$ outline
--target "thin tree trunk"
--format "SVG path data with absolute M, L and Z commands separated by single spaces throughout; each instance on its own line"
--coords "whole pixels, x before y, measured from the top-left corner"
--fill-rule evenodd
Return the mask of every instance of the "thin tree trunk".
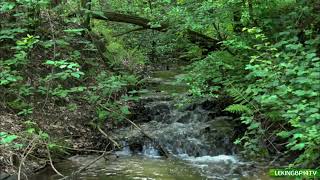
M 235 33 L 241 33 L 243 28 L 243 24 L 241 23 L 242 9 L 242 3 L 236 3 L 235 5 L 234 3 L 233 14 L 233 29 Z

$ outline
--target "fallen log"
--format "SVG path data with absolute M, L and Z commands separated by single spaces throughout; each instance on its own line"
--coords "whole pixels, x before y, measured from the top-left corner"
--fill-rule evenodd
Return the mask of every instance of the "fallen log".
M 166 31 L 169 25 L 163 24 L 162 23 L 160 27 L 152 27 L 151 22 L 150 20 L 138 16 L 130 15 L 114 12 L 99 12 L 91 11 L 91 17 L 95 19 L 110 21 L 119 22 L 137 25 L 142 27 L 146 29 L 151 29 L 159 31 Z
M 151 21 L 149 19 L 133 15 L 129 15 L 115 12 L 99 12 L 91 11 L 91 17 L 95 19 L 109 21 L 124 23 L 133 24 L 141 27 L 127 32 L 128 33 L 135 31 L 150 29 L 162 32 L 166 32 L 170 27 L 170 25 L 166 23 L 163 23 L 159 25 L 161 26 L 154 27 L 151 25 Z M 221 42 L 217 39 L 208 36 L 192 30 L 188 29 L 186 32 L 187 39 L 188 38 L 192 43 L 196 44 L 205 49 L 207 49 L 208 52 L 220 49 L 221 47 Z

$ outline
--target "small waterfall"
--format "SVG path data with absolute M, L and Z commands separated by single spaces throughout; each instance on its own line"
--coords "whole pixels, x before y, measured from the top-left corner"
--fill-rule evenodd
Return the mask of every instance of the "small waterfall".
M 118 151 L 115 152 L 116 155 L 121 156 L 122 155 L 123 156 L 127 156 L 132 155 L 132 151 L 131 151 L 129 146 L 127 142 L 123 141 L 125 142 L 122 142 L 122 146 L 123 146 L 122 150 Z
M 147 134 L 152 137 L 164 148 L 174 156 L 193 166 L 199 167 L 205 176 L 212 174 L 212 172 L 222 175 L 231 173 L 231 175 L 235 174 L 232 170 L 237 169 L 238 165 L 242 163 L 235 155 L 236 149 L 233 143 L 236 132 L 236 124 L 233 117 L 223 110 L 228 105 L 216 99 L 208 100 L 207 99 L 192 103 L 181 108 L 176 108 L 177 100 L 161 89 L 161 91 L 149 91 L 149 93 L 140 96 L 140 100 L 137 107 L 135 107 L 135 113 L 132 120 L 138 124 L 143 130 Z M 130 148 L 123 149 L 119 154 L 138 154 L 153 158 L 160 158 L 161 154 L 154 144 L 144 137 L 139 130 L 129 127 L 125 127 L 117 130 L 113 133 L 118 135 L 117 140 L 119 141 L 124 140 L 129 144 Z M 158 78 L 154 83 L 161 85 L 162 80 Z M 174 81 L 174 78 L 163 80 L 166 81 Z M 172 90 L 176 87 L 172 84 Z
M 231 155 L 218 155 L 216 156 L 208 156 L 194 157 L 190 157 L 184 158 L 185 160 L 193 162 L 201 163 L 205 162 L 206 163 L 236 163 L 240 161 L 235 157 L 237 156 Z
M 156 158 L 157 158 L 161 157 L 159 151 L 151 144 L 147 144 L 143 145 L 142 155 L 143 154 L 145 156 Z
M 142 148 L 141 152 L 133 151 L 130 149 L 130 145 L 126 142 L 123 142 L 122 144 L 123 148 L 119 151 L 116 151 L 115 154 L 119 156 L 129 156 L 134 154 L 138 154 L 149 157 L 154 158 L 160 158 L 161 156 L 159 151 L 158 150 L 153 144 L 149 143 L 146 142 L 142 147 Z

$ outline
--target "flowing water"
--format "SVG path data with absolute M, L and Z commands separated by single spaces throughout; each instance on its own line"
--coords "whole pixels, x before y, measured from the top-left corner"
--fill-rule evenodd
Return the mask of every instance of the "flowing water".
M 232 142 L 236 133 L 235 131 L 236 127 L 232 117 L 219 109 L 218 103 L 204 100 L 197 103 L 190 104 L 181 108 L 176 107 L 177 101 L 172 96 L 172 94 L 179 94 L 183 96 L 187 89 L 185 84 L 176 83 L 176 79 L 184 75 L 180 70 L 173 70 L 169 71 L 157 71 L 146 81 L 148 85 L 145 89 L 135 93 L 140 96 L 140 108 L 136 109 L 136 113 L 133 119 L 145 132 L 157 141 L 151 141 L 144 137 L 139 130 L 131 127 L 125 127 L 114 131 L 113 134 L 116 141 L 123 143 L 124 147 L 121 151 L 116 152 L 101 159 L 84 170 L 77 177 L 78 179 L 99 180 L 124 180 L 128 179 L 151 180 L 190 180 L 213 179 L 261 179 L 265 180 L 272 179 L 263 174 L 257 163 L 249 162 L 237 156 L 237 151 Z M 98 156 L 75 156 L 54 165 L 63 174 L 70 176 L 75 171 L 85 166 Z M 31 178 L 31 180 L 56 179 L 61 178 L 48 168 Z M 166 159 L 156 146 L 159 145 L 166 149 L 170 154 L 172 158 Z

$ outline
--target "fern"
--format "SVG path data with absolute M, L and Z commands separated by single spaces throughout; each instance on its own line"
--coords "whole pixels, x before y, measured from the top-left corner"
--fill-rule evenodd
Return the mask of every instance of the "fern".
M 251 92 L 245 91 L 247 90 L 243 88 L 233 87 L 231 84 L 231 86 L 227 91 L 228 94 L 232 97 L 233 97 L 235 102 L 241 104 L 246 104 L 251 103 L 251 102 L 253 98 L 253 94 Z
M 256 109 L 256 108 L 253 103 L 253 93 L 244 88 L 239 87 L 235 87 L 231 84 L 229 84 L 229 89 L 228 87 L 227 93 L 234 99 L 235 103 L 227 107 L 225 110 L 229 112 L 233 113 L 244 114 L 242 113 L 252 114 L 254 109 L 255 111 Z
M 224 110 L 232 113 L 236 113 L 240 114 L 245 113 L 252 114 L 252 110 L 251 109 L 248 105 L 238 104 L 234 104 L 230 105 Z

